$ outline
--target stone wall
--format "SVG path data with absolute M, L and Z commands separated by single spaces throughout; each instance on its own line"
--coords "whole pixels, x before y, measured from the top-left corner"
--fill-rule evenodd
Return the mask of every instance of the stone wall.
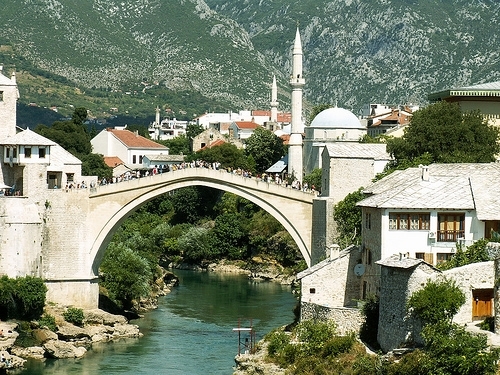
M 351 332 L 358 334 L 361 327 L 364 321 L 364 317 L 359 308 L 327 307 L 305 302 L 301 302 L 301 321 L 315 319 L 313 320 L 328 321 L 332 321 L 336 323 L 337 331 L 340 335 L 345 335 Z

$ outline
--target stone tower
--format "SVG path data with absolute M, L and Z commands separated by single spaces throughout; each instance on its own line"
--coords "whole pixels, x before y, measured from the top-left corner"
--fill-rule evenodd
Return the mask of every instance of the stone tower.
M 271 119 L 270 117 L 271 122 L 277 122 L 277 108 L 279 103 L 277 99 L 277 87 L 276 78 L 274 74 L 273 79 L 271 95 L 271 100 L 270 104 L 271 108 Z
M 19 95 L 15 74 L 13 72 L 10 79 L 3 75 L 2 68 L 0 65 L 0 136 L 2 139 L 6 137 L 13 136 L 16 134 L 16 105 Z
M 288 171 L 289 175 L 294 175 L 296 179 L 302 183 L 303 173 L 303 162 L 302 149 L 303 145 L 302 136 L 302 91 L 305 81 L 302 75 L 302 49 L 299 31 L 298 27 L 297 29 L 292 54 L 292 74 L 290 80 L 290 84 L 292 89 L 291 110 L 292 114 L 291 127 L 291 134 L 289 142 L 288 163 Z

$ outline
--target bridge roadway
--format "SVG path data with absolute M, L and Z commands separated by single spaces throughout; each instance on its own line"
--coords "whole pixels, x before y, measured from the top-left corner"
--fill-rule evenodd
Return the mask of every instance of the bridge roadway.
M 92 243 L 89 256 L 92 263 L 92 272 L 94 276 L 98 276 L 98 269 L 107 246 L 113 234 L 126 218 L 140 206 L 158 196 L 173 190 L 189 186 L 201 185 L 233 193 L 246 199 L 256 204 L 276 218 L 290 234 L 298 246 L 307 264 L 311 266 L 311 236 L 313 201 L 316 195 L 312 193 L 289 188 L 255 178 L 244 177 L 224 170 L 217 170 L 201 168 L 188 168 L 97 187 L 90 194 L 90 213 L 89 234 Z

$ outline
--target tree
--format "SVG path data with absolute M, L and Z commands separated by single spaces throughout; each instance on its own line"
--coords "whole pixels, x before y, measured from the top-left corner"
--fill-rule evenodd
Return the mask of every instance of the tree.
M 102 280 L 102 284 L 107 290 L 111 298 L 124 308 L 130 308 L 132 305 L 132 301 L 148 295 L 151 289 L 150 283 L 152 279 L 152 274 L 147 260 L 141 257 L 132 250 L 123 244 L 115 244 L 111 243 L 108 248 L 100 268 Z
M 308 184 L 311 189 L 314 185 L 314 187 L 316 191 L 321 191 L 322 183 L 322 169 L 320 168 L 314 168 L 316 169 L 312 170 L 310 174 L 304 177 L 303 181 L 308 183 Z
M 105 164 L 103 156 L 99 154 L 90 153 L 81 157 L 82 165 L 82 175 L 87 176 L 97 176 L 100 178 L 112 178 L 112 169 Z
M 187 125 L 186 130 L 186 134 L 187 138 L 191 141 L 193 139 L 198 135 L 203 132 L 204 129 L 202 125 L 190 123 L 190 124 Z
M 83 125 L 86 120 L 88 116 L 88 113 L 86 108 L 81 107 L 77 107 L 74 111 L 72 117 L 72 122 L 76 125 Z
M 285 153 L 285 147 L 283 143 L 283 140 L 270 131 L 258 126 L 251 136 L 245 141 L 245 152 L 248 156 L 252 156 L 256 164 L 257 171 L 262 172 L 271 166 L 280 159 Z
M 356 206 L 357 202 L 361 201 L 364 197 L 362 191 L 362 187 L 356 191 L 347 195 L 345 198 L 334 206 L 334 212 L 333 217 L 337 225 L 338 235 L 336 241 L 342 248 L 358 242 L 361 234 L 361 228 L 362 218 L 361 207 Z
M 440 281 L 428 281 L 424 288 L 413 293 L 407 303 L 409 310 L 417 317 L 421 319 L 424 324 L 436 324 L 443 321 L 450 322 L 459 309 L 465 302 L 465 295 L 453 281 L 445 279 Z
M 239 149 L 234 145 L 229 143 L 223 143 L 221 145 L 201 150 L 190 156 L 187 160 L 203 160 L 209 163 L 217 162 L 221 163 L 221 168 L 241 168 L 249 171 L 251 168 L 250 164 L 243 150 Z
M 157 142 L 166 146 L 169 148 L 169 154 L 174 155 L 181 155 L 179 154 L 188 155 L 190 152 L 190 141 L 185 134 L 181 134 L 175 138 L 161 141 L 157 141 Z
M 425 154 L 430 155 L 431 162 L 446 163 L 483 163 L 495 161 L 495 157 L 500 151 L 499 137 L 500 129 L 488 125 L 487 120 L 477 111 L 463 113 L 458 104 L 441 101 L 415 112 L 401 139 L 392 138 L 387 141 L 387 150 L 396 160 L 396 164 L 405 163 L 410 163 Z

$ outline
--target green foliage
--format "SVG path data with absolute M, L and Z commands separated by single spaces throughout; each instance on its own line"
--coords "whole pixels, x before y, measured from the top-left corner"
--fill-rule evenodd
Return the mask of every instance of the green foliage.
M 54 332 L 57 330 L 56 321 L 55 322 L 55 317 L 49 314 L 43 314 L 41 318 L 38 321 L 39 326 L 42 327 L 46 327 L 50 330 Z
M 268 334 L 265 338 L 268 342 L 267 351 L 269 356 L 274 357 L 280 352 L 284 349 L 284 347 L 290 343 L 290 335 L 282 330 L 275 330 Z
M 172 202 L 175 213 L 173 220 L 174 223 L 183 222 L 194 223 L 200 219 L 201 217 L 200 213 L 203 202 L 199 192 L 195 187 L 188 187 L 174 191 L 172 198 Z
M 91 153 L 86 155 L 81 156 L 82 166 L 82 175 L 87 176 L 96 176 L 99 178 L 112 178 L 112 169 L 105 164 L 103 156 L 100 154 Z M 91 182 L 87 182 L 88 185 Z
M 499 356 L 499 349 L 489 349 L 485 335 L 477 335 L 466 331 L 464 327 L 458 325 L 445 322 L 441 322 L 436 324 L 430 324 L 425 326 L 422 334 L 426 343 L 426 352 L 430 359 L 428 374 L 473 375 L 477 374 L 492 375 L 496 373 Z
M 451 259 L 438 265 L 437 267 L 443 270 L 447 270 L 452 268 L 459 267 L 469 264 L 488 261 L 490 260 L 490 256 L 488 252 L 487 246 L 489 242 L 487 239 L 481 239 L 468 246 L 464 252 L 463 245 L 457 244 L 455 253 Z
M 362 309 L 362 312 L 365 318 L 361 327 L 360 332 L 360 339 L 367 343 L 374 348 L 378 348 L 379 346 L 377 339 L 378 330 L 379 314 L 379 302 L 378 297 L 374 295 L 370 295 L 364 302 Z
M 311 189 L 314 185 L 314 187 L 316 191 L 321 191 L 322 183 L 322 169 L 320 168 L 316 168 L 308 175 L 304 176 L 303 180 L 304 184 L 306 181 Z
M 123 244 L 117 244 L 111 243 L 108 247 L 100 268 L 102 278 L 101 283 L 107 290 L 111 299 L 118 303 L 121 307 L 130 308 L 133 300 L 149 295 L 151 289 L 150 284 L 152 281 L 152 272 L 148 261 L 134 252 Z
M 244 229 L 243 222 L 244 218 L 242 215 L 233 213 L 220 214 L 215 220 L 214 228 L 212 229 L 211 234 L 213 237 L 212 246 L 216 246 L 222 256 L 226 256 L 230 259 L 245 259 L 249 255 L 245 253 L 247 238 L 247 234 Z
M 63 316 L 66 321 L 75 325 L 79 326 L 83 326 L 84 316 L 83 310 L 80 308 L 69 307 L 68 309 L 63 312 Z
M 21 318 L 30 319 L 37 319 L 42 315 L 45 303 L 47 288 L 41 278 L 27 276 L 19 278 L 15 278 L 14 285 L 15 292 L 14 296 L 17 312 Z
M 257 172 L 261 173 L 263 172 L 283 157 L 285 153 L 285 147 L 282 139 L 270 131 L 258 126 L 249 138 L 245 142 L 245 151 L 246 155 L 251 156 L 255 162 Z
M 203 160 L 209 163 L 216 162 L 221 163 L 221 168 L 228 168 L 235 169 L 240 168 L 246 170 L 252 170 L 251 165 L 243 150 L 239 149 L 234 145 L 229 143 L 223 143 L 221 145 L 197 151 L 196 153 L 187 158 L 187 160 Z
M 184 261 L 190 263 L 198 263 L 205 259 L 211 259 L 215 258 L 217 254 L 213 254 L 212 250 L 218 250 L 210 247 L 211 241 L 210 231 L 206 228 L 200 227 L 191 227 L 177 239 L 177 249 L 183 256 Z
M 423 288 L 413 293 L 409 299 L 407 305 L 409 310 L 425 324 L 436 324 L 443 321 L 451 322 L 453 316 L 457 313 L 459 309 L 465 302 L 465 296 L 453 280 L 444 279 L 436 281 L 429 280 Z
M 362 200 L 364 196 L 362 192 L 362 187 L 355 192 L 349 194 L 341 201 L 334 206 L 334 212 L 333 217 L 336 222 L 339 235 L 336 240 L 339 245 L 344 248 L 352 244 L 358 243 L 361 235 L 361 230 L 362 218 L 361 207 L 356 206 L 356 203 Z
M 188 139 L 186 135 L 182 134 L 172 139 L 156 141 L 166 146 L 169 148 L 169 155 L 190 155 L 190 142 L 189 137 Z
M 191 123 L 187 125 L 186 131 L 186 135 L 189 140 L 191 140 L 204 131 L 203 126 L 198 124 Z
M 487 330 L 485 331 L 495 332 L 494 328 L 494 317 L 487 317 L 486 319 L 481 322 L 479 326 L 481 330 Z
M 404 161 L 411 161 L 427 153 L 431 156 L 432 162 L 445 163 L 457 163 L 461 162 L 478 163 L 495 162 L 495 157 L 500 151 L 500 146 L 498 142 L 499 134 L 499 129 L 488 124 L 479 111 L 463 113 L 458 103 L 449 103 L 445 101 L 441 101 L 416 111 L 413 115 L 410 124 L 405 130 L 404 136 L 400 139 L 387 139 L 388 151 L 396 160 L 398 164 Z
M 287 231 L 282 230 L 271 236 L 266 242 L 266 248 L 261 250 L 269 254 L 282 265 L 286 267 L 293 267 L 297 261 L 300 256 L 300 252 L 298 246 Z
M 14 281 L 5 275 L 0 278 L 0 319 L 5 320 L 14 315 L 16 309 L 15 298 L 15 288 Z
M 90 138 L 86 127 L 83 123 L 82 116 L 87 116 L 86 108 L 76 108 L 73 114 L 73 119 L 70 121 L 56 121 L 50 127 L 40 124 L 35 128 L 35 132 L 53 141 L 69 152 L 78 157 L 90 154 L 92 150 L 92 147 L 90 143 Z

